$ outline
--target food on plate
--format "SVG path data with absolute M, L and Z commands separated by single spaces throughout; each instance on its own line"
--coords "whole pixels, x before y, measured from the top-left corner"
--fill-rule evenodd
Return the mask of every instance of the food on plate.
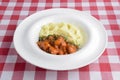
M 70 54 L 75 52 L 84 45 L 85 41 L 85 38 L 83 33 L 84 33 L 82 29 L 78 28 L 75 26 L 71 24 L 67 23 L 59 22 L 61 23 L 50 23 L 42 26 L 41 31 L 40 29 L 39 40 L 37 43 L 40 48 L 45 51 L 52 54 L 62 55 L 65 54 Z
M 41 37 L 39 41 L 37 43 L 40 48 L 45 51 L 49 53 L 59 55 L 70 54 L 76 52 L 78 48 L 77 46 L 71 43 L 67 42 L 63 36 L 57 35 L 50 35 L 46 37 Z

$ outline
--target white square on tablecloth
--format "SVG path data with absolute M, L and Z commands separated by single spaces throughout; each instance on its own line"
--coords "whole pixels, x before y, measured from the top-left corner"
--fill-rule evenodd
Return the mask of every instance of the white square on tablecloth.
M 90 80 L 102 80 L 101 77 L 101 73 L 96 71 L 92 72 L 94 71 L 90 71 Z
M 46 3 L 38 3 L 38 7 L 45 7 Z
M 82 2 L 82 6 L 85 7 L 89 7 L 90 6 L 89 2 Z
M 18 20 L 17 22 L 17 26 L 18 25 L 24 20 Z
M 68 2 L 67 5 L 69 7 L 75 7 L 75 3 L 72 3 Z
M 13 42 L 11 42 L 11 44 L 10 48 L 15 48 Z
M 9 2 L 8 7 L 14 7 L 16 4 L 16 2 Z
M 10 21 L 11 20 L 1 20 L 0 24 L 3 25 L 8 25 Z
M 20 15 L 28 15 L 29 11 L 21 11 Z
M 54 3 L 53 2 L 52 7 L 60 7 L 60 3 Z
M 104 2 L 98 2 L 100 1 L 96 2 L 97 6 L 105 6 Z
M 98 14 L 101 15 L 107 15 L 107 12 L 104 10 L 98 10 Z
M 46 80 L 57 80 L 57 72 L 55 71 L 47 71 L 46 74 Z
M 6 32 L 6 30 L 0 30 L 0 36 L 4 36 Z
M 1 77 L 0 80 L 12 80 L 13 71 L 2 71 Z
M 120 10 L 113 10 L 115 15 L 120 15 Z
M 110 30 L 106 30 L 108 36 L 112 36 L 112 31 Z
M 108 20 L 99 20 L 105 25 L 109 25 L 110 24 Z
M 107 44 L 107 48 L 116 48 L 115 43 L 113 42 L 108 42 Z
M 23 7 L 30 7 L 31 3 L 29 2 L 25 2 L 24 4 L 23 2 Z
M 2 43 L 1 41 L 0 44 L 0 48 L 2 44 Z
M 23 80 L 34 80 L 35 72 L 36 71 L 24 71 Z
M 8 55 L 6 61 L 6 63 L 15 63 L 17 59 L 17 55 Z
M 68 71 L 68 80 L 79 80 L 79 70 L 77 71 Z
M 119 58 L 120 57 L 116 56 L 112 55 L 113 56 L 108 56 L 110 64 L 111 63 L 118 63 L 119 64 L 120 63 Z
M 120 19 L 117 19 L 117 24 L 120 25 Z
M 117 2 L 112 1 L 112 3 L 111 1 L 112 6 L 120 6 L 120 4 Z
M 114 71 L 112 71 L 113 80 L 120 80 L 120 72 Z

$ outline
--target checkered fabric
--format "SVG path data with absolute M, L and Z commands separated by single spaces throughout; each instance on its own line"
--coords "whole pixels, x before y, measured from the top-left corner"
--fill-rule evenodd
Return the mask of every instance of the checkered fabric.
M 120 80 L 120 0 L 25 0 L 1 0 L 0 3 L 0 80 Z M 28 63 L 19 56 L 16 51 L 13 45 L 13 35 L 16 28 L 19 23 L 28 16 L 38 11 L 44 10 L 49 8 L 71 8 L 87 12 L 98 19 L 98 20 L 102 22 L 108 34 L 108 44 L 106 49 L 101 57 L 96 61 L 82 68 L 66 71 L 55 71 L 43 69 L 35 66 Z

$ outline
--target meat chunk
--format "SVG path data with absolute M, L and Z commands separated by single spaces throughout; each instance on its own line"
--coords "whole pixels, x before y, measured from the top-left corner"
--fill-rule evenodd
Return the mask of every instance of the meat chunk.
M 77 47 L 74 45 L 68 43 L 67 45 L 67 49 L 68 53 L 73 53 L 77 51 Z
M 49 46 L 49 52 L 52 54 L 57 54 L 58 52 L 59 51 L 55 48 L 51 46 L 50 48 Z
M 47 51 L 50 46 L 49 42 L 47 41 L 40 41 L 36 43 L 38 44 L 38 46 L 42 49 L 46 51 Z

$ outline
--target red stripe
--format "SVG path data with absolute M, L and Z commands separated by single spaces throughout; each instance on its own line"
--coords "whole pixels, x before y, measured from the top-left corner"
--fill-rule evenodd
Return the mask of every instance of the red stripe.
M 119 49 L 111 48 L 109 49 L 107 49 L 107 54 L 111 55 L 115 55 L 118 56 L 117 52 L 118 53 L 120 53 L 116 51 Z
M 120 59 L 120 48 L 117 48 L 117 50 L 119 57 L 119 61 Z
M 34 70 L 39 71 L 45 71 L 47 70 L 42 68 L 36 67 L 36 69 Z
M 86 66 L 78 69 L 80 70 L 78 71 L 89 71 L 89 65 Z
M 75 9 L 78 10 L 82 10 L 82 7 L 81 6 L 77 7 L 79 6 L 75 6 Z
M 120 42 L 120 36 L 113 36 L 115 42 Z
M 15 30 L 17 26 L 18 25 L 8 25 L 7 30 Z
M 80 71 L 79 74 L 80 80 L 90 80 L 90 76 L 89 71 Z
M 3 71 L 3 68 L 5 63 L 0 63 L 0 71 Z
M 31 0 L 31 3 L 35 3 L 39 2 L 39 0 Z
M 15 48 L 10 48 L 9 51 L 8 55 L 9 54 L 10 55 L 14 55 L 18 56 L 16 51 Z M 18 57 L 17 58 L 18 60 Z
M 23 58 L 18 55 L 17 55 L 17 53 L 15 54 L 18 56 L 16 62 L 17 63 L 26 63 L 26 62 Z
M 105 6 L 105 9 L 108 10 L 113 10 L 113 7 L 111 6 Z
M 0 19 L 2 20 L 3 15 L 0 15 Z
M 109 73 L 111 71 L 110 64 L 108 63 L 99 63 L 100 67 L 100 71 L 104 72 L 108 71 Z
M 10 48 L 0 48 L 0 55 L 6 55 L 7 57 L 9 49 Z
M 16 64 L 12 63 L 5 63 L 4 66 L 4 71 L 14 71 L 14 65 Z
M 100 19 L 100 16 L 98 15 L 93 15 L 95 18 Z
M 46 3 L 52 3 L 54 1 L 52 0 L 46 0 Z
M 9 2 L 11 0 L 2 0 L 2 2 Z
M 91 63 L 89 66 L 89 71 L 95 71 L 100 72 L 99 63 Z
M 8 56 L 5 55 L 0 55 L 0 63 L 4 63 L 6 61 L 6 57 Z
M 19 15 L 12 15 L 11 18 L 11 20 L 18 20 L 19 19 Z
M 99 63 L 109 63 L 108 56 L 101 56 L 99 59 Z
M 17 2 L 24 2 L 24 0 L 17 0 Z
M 46 78 L 46 71 L 36 71 L 35 74 L 35 78 L 34 76 L 35 80 L 45 80 Z
M 13 36 L 4 36 L 3 42 L 12 42 L 13 40 Z
M 24 71 L 25 69 L 25 63 L 15 63 L 14 71 Z
M 14 71 L 13 73 L 12 80 L 23 80 L 24 72 L 25 71 Z
M 33 1 L 33 4 L 32 2 L 29 8 L 29 11 L 36 11 L 37 10 L 37 6 L 33 6 L 36 5 L 38 5 L 38 2 L 37 0 L 36 1 L 37 2 L 35 5 Z M 33 0 L 34 1 L 36 0 Z
M 94 2 L 99 1 L 97 0 L 89 0 L 89 2 Z M 99 0 L 100 1 L 102 0 Z
M 4 10 L 3 11 L 8 7 L 6 6 L 0 6 L 0 10 Z
M 2 42 L 4 36 L 0 36 L 0 42 Z
M 101 74 L 102 80 L 113 80 L 112 73 L 110 72 L 102 72 L 101 70 Z M 107 67 L 106 66 L 106 68 L 107 68 Z
M 30 7 L 29 10 L 32 11 L 36 11 L 37 7 Z
M 96 6 L 90 6 L 90 10 L 98 10 L 98 7 Z
M 120 64 L 118 63 L 110 63 L 111 71 L 120 71 Z
M 57 74 L 57 80 L 68 80 L 68 71 L 58 71 Z
M 116 24 L 111 24 L 110 26 L 111 30 L 119 30 L 120 26 Z
M 67 8 L 67 3 L 61 3 L 60 6 L 60 8 Z
M 23 8 L 21 7 L 16 5 L 14 8 L 14 10 L 21 10 Z
M 108 19 L 112 19 L 115 20 L 116 18 L 116 16 L 114 15 L 107 15 Z
M 66 0 L 60 0 L 61 3 L 66 2 L 68 1 Z
M 79 69 L 80 74 L 79 72 L 80 80 L 89 80 L 90 78 L 89 69 L 89 65 L 86 66 Z
M 76 3 L 80 2 L 81 4 L 82 0 L 75 0 L 75 4 Z
M 103 56 L 107 56 L 108 54 L 107 50 L 106 48 L 102 55 Z
M 114 41 L 113 36 L 108 36 L 108 40 L 109 42 L 113 42 Z
M 103 0 L 103 2 L 111 2 L 111 0 Z

